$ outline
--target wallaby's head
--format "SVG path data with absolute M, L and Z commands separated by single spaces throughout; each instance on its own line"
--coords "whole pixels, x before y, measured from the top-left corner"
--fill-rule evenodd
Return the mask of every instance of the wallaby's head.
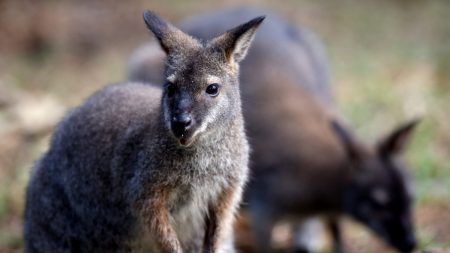
M 218 128 L 226 126 L 225 122 L 239 115 L 241 111 L 241 105 L 239 92 L 238 69 L 238 64 L 245 56 L 257 29 L 265 17 L 259 17 L 232 29 L 208 41 L 200 41 L 186 34 L 150 11 L 145 11 L 144 18 L 146 25 L 154 34 L 167 55 L 166 69 L 164 75 L 165 84 L 162 99 L 162 107 L 166 126 L 182 146 L 190 146 L 196 140 Z
M 351 174 L 344 198 L 344 211 L 357 220 L 367 225 L 376 233 L 401 252 L 412 252 L 416 246 L 413 223 L 412 210 L 413 199 L 408 185 L 408 181 L 404 173 L 407 169 L 399 157 L 404 149 L 418 120 L 414 120 L 398 128 L 382 139 L 373 147 L 367 147 L 357 142 L 343 126 L 336 122 L 331 123 L 335 132 L 341 141 L 347 153 Z

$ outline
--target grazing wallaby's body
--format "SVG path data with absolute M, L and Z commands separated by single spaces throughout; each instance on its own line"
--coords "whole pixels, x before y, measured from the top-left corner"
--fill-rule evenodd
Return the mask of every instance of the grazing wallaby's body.
M 270 252 L 271 232 L 275 222 L 287 220 L 294 224 L 313 215 L 320 215 L 326 218 L 335 240 L 335 252 L 342 251 L 338 222 L 339 215 L 346 214 L 367 225 L 393 246 L 404 252 L 410 252 L 415 246 L 411 214 L 411 201 L 399 163 L 395 161 L 414 124 L 407 124 L 386 138 L 377 146 L 363 144 L 350 135 L 336 120 L 329 81 L 327 64 L 319 43 L 311 34 L 290 25 L 276 16 L 269 15 L 266 24 L 258 33 L 246 59 L 241 65 L 241 75 L 244 115 L 251 145 L 251 177 L 246 196 L 251 214 L 259 252 Z M 237 23 L 261 11 L 249 8 L 243 8 L 192 18 L 181 24 L 185 30 L 205 40 L 215 34 L 214 30 Z M 161 65 L 155 46 L 148 46 L 137 50 L 130 63 L 131 79 L 158 80 L 158 76 L 144 70 L 150 66 Z
M 263 18 L 258 18 L 227 32 L 211 41 L 202 43 L 180 31 L 151 12 L 146 12 L 144 17 L 148 27 L 155 34 L 168 56 L 168 66 L 165 72 L 166 86 L 162 89 L 137 83 L 129 83 L 110 86 L 92 96 L 81 106 L 73 110 L 61 123 L 55 133 L 49 151 L 36 165 L 28 188 L 25 218 L 26 252 L 135 252 L 139 251 L 171 253 L 192 252 L 234 252 L 232 241 L 232 223 L 234 212 L 240 200 L 243 186 L 247 178 L 248 146 L 244 131 L 240 100 L 237 63 L 243 59 L 255 32 Z M 205 216 L 209 224 L 205 230 Z M 204 239 L 207 228 L 208 240 Z

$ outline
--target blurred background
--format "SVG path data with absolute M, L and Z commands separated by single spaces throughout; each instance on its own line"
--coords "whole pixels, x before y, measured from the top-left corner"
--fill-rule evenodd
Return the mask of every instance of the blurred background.
M 443 0 L 379 0 L 305 1 L 287 0 L 283 1 L 253 0 L 244 3 L 271 9 L 296 24 L 313 30 L 326 44 L 332 68 L 333 82 L 339 109 L 362 137 L 372 140 L 407 119 L 420 115 L 423 119 L 406 155 L 415 178 L 417 230 L 421 248 L 450 249 L 450 2 Z M 22 214 L 24 207 L 25 189 L 33 163 L 47 149 L 50 135 L 55 125 L 69 108 L 77 105 L 93 92 L 106 84 L 126 79 L 126 63 L 132 50 L 151 38 L 142 20 L 143 9 L 151 9 L 173 22 L 214 9 L 242 5 L 239 0 L 203 1 L 169 0 L 165 1 L 140 0 L 132 1 L 0 0 L 0 252 L 22 252 Z M 381 252 L 382 244 L 356 223 L 348 223 L 343 234 L 352 252 Z

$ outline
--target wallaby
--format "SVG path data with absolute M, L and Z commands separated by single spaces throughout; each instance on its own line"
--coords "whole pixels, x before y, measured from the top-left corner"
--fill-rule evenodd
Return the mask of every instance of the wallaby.
M 415 248 L 416 242 L 414 234 L 412 215 L 412 197 L 409 190 L 405 167 L 400 160 L 400 156 L 417 121 L 411 121 L 401 126 L 374 145 L 365 144 L 352 134 L 341 122 L 334 106 L 327 61 L 320 42 L 309 32 L 291 25 L 279 17 L 269 14 L 267 21 L 257 34 L 247 57 L 241 65 L 241 76 L 244 117 L 251 147 L 251 179 L 245 195 L 251 215 L 258 253 L 271 251 L 271 231 L 277 222 L 287 220 L 295 227 L 300 226 L 306 218 L 319 215 L 324 218 L 334 237 L 334 252 L 345 252 L 340 236 L 339 216 L 347 215 L 364 224 L 390 244 L 402 252 L 410 252 Z M 216 12 L 188 19 L 180 25 L 186 31 L 204 39 L 210 38 L 219 29 L 239 22 L 262 11 L 258 9 L 247 7 Z M 137 50 L 130 60 L 130 78 L 137 80 L 157 80 L 159 76 L 145 70 L 152 66 L 161 66 L 163 55 L 155 53 L 156 47 L 148 45 Z M 295 245 L 296 252 L 305 252 L 302 245 Z
M 28 187 L 25 216 L 25 229 L 26 252 L 162 252 L 167 253 L 196 252 L 234 252 L 232 236 L 232 224 L 248 173 L 248 144 L 244 130 L 238 78 L 239 69 L 238 64 L 245 56 L 257 28 L 265 17 L 255 18 L 209 41 L 200 41 L 184 33 L 152 12 L 147 10 L 144 14 L 145 23 L 154 34 L 167 55 L 164 87 L 132 82 L 109 86 L 90 97 L 84 104 L 70 112 L 60 124 L 53 137 L 49 151 L 36 164 Z M 205 240 L 205 230 L 209 235 Z

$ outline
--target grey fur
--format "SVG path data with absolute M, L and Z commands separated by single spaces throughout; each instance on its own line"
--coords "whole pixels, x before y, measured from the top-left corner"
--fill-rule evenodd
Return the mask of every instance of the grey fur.
M 70 112 L 59 125 L 53 136 L 49 150 L 35 165 L 27 191 L 24 232 L 27 252 L 162 252 L 166 253 L 199 252 L 204 248 L 212 252 L 234 252 L 231 229 L 234 213 L 241 197 L 242 190 L 248 174 L 248 145 L 244 130 L 239 91 L 238 72 L 233 64 L 223 61 L 222 50 L 242 50 L 217 43 L 201 43 L 178 30 L 151 12 L 147 12 L 145 17 L 148 27 L 154 31 L 167 51 L 169 60 L 165 76 L 177 75 L 177 90 L 173 98 L 169 98 L 167 89 L 136 82 L 111 85 L 93 95 L 84 103 Z M 195 121 L 186 146 L 172 132 L 170 118 L 189 100 L 189 112 Z M 221 93 L 215 98 L 208 98 L 204 90 L 209 75 L 216 75 L 221 81 Z M 205 233 L 204 220 L 208 216 L 217 216 L 218 226 L 213 228 L 214 236 L 212 245 L 203 245 Z M 251 40 L 261 20 L 240 32 Z M 221 36 L 233 36 L 232 31 Z

